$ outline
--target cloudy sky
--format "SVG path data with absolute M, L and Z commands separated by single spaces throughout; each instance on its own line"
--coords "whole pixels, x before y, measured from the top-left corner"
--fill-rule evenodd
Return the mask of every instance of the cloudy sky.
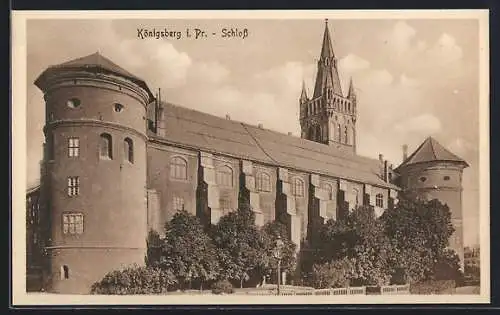
M 162 89 L 163 99 L 191 108 L 221 116 L 229 114 L 232 119 L 254 124 L 261 123 L 267 128 L 300 136 L 298 116 L 298 100 L 303 79 L 311 95 L 323 33 L 325 16 L 315 20 L 70 20 L 30 20 L 27 25 L 28 135 L 28 185 L 34 185 L 39 177 L 39 164 L 42 154 L 44 111 L 43 95 L 32 83 L 47 66 L 60 63 L 98 51 L 129 71 L 146 80 L 152 90 Z M 376 158 L 380 152 L 396 166 L 402 161 L 401 146 L 407 143 L 411 152 L 428 136 L 433 136 L 442 144 L 469 162 L 470 166 L 464 173 L 464 219 L 466 244 L 478 243 L 478 207 L 479 74 L 478 61 L 479 25 L 477 20 L 365 20 L 341 20 L 330 19 L 329 24 L 335 53 L 338 59 L 344 94 L 351 76 L 358 92 L 358 130 L 357 141 L 359 154 Z M 215 36 L 196 40 L 184 37 L 186 28 L 198 28 L 218 35 L 223 27 L 248 29 L 248 37 L 244 39 Z M 138 39 L 137 28 L 154 28 L 183 32 L 181 39 Z

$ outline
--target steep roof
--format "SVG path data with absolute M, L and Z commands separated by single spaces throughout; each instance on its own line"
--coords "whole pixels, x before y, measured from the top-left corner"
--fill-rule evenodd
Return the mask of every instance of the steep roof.
M 313 95 L 313 98 L 319 97 L 324 93 L 325 89 L 332 89 L 334 93 L 343 97 L 338 71 L 334 62 L 335 56 L 333 49 L 329 31 L 328 26 L 328 22 L 326 21 L 320 58 L 318 64 L 317 74 L 315 83 L 315 87 Z M 327 64 L 326 60 L 330 61 Z
M 428 137 L 401 165 L 396 168 L 396 170 L 409 165 L 420 163 L 439 161 L 444 161 L 462 163 L 466 166 L 468 166 L 467 162 L 462 159 L 448 150 L 432 137 Z
M 204 150 L 208 152 L 220 153 L 243 159 L 247 159 L 267 164 L 326 175 L 389 188 L 398 189 L 398 187 L 385 182 L 379 177 L 380 171 L 380 162 L 376 159 L 372 159 L 342 152 L 333 147 L 232 120 L 226 119 L 167 103 L 162 103 L 164 110 L 165 137 L 160 137 L 150 132 L 151 141 L 161 141 L 191 148 Z
M 98 52 L 82 57 L 57 65 L 53 65 L 43 72 L 35 82 L 38 86 L 44 76 L 48 73 L 60 70 L 67 70 L 72 69 L 94 71 L 111 73 L 128 79 L 140 86 L 148 92 L 150 99 L 154 98 L 150 90 L 144 80 L 138 77 L 119 66 Z

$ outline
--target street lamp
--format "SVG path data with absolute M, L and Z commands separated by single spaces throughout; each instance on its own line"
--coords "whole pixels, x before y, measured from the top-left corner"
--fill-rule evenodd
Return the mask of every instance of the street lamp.
M 278 235 L 276 241 L 276 246 L 274 252 L 274 256 L 277 260 L 278 263 L 277 268 L 277 276 L 278 274 L 277 281 L 277 294 L 280 295 L 280 279 L 281 267 L 282 251 L 284 244 L 284 243 L 281 239 L 280 235 Z

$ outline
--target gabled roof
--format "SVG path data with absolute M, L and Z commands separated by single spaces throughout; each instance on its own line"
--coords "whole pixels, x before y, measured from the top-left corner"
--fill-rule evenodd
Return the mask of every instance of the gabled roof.
M 45 74 L 60 70 L 71 70 L 69 69 L 103 72 L 109 73 L 123 77 L 132 81 L 147 91 L 151 100 L 154 98 L 150 90 L 144 80 L 127 71 L 99 53 L 99 52 L 75 59 L 69 61 L 58 65 L 53 65 L 43 72 L 35 82 L 38 87 Z
M 153 133 L 149 134 L 151 141 L 159 141 L 194 149 L 223 154 L 238 158 L 252 160 L 261 163 L 341 178 L 388 188 L 400 189 L 396 186 L 385 182 L 380 178 L 380 160 L 363 157 L 349 153 L 345 153 L 331 146 L 280 133 L 232 120 L 226 119 L 167 103 L 162 103 L 164 110 L 165 137 L 159 137 Z
M 444 161 L 451 162 L 462 163 L 466 166 L 468 166 L 467 162 L 462 159 L 448 150 L 432 137 L 428 137 L 401 165 L 396 168 L 396 170 L 409 165 L 420 163 L 439 161 Z

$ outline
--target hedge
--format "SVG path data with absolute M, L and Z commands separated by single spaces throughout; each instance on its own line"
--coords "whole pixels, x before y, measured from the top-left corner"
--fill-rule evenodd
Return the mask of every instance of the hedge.
M 122 269 L 110 272 L 105 275 L 103 279 L 93 284 L 91 288 L 91 294 L 125 295 L 134 294 L 157 294 L 164 293 L 175 288 L 177 281 L 175 277 L 171 272 L 162 270 L 158 268 L 148 267 L 140 267 L 136 265 Z

